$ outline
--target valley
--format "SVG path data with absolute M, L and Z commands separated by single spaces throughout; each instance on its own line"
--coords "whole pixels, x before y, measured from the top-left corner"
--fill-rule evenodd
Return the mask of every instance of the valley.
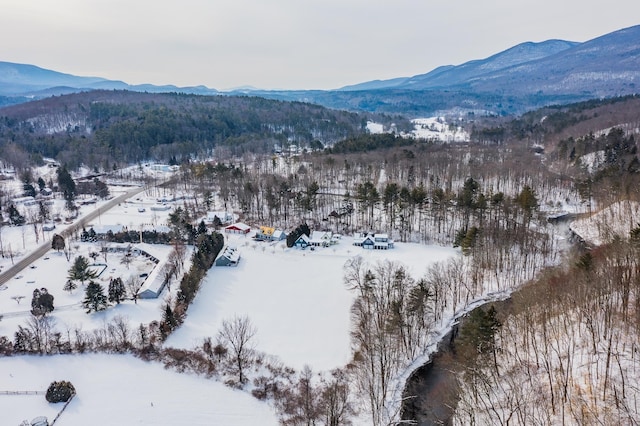
M 96 413 L 118 412 L 113 424 L 368 425 L 422 424 L 430 409 L 421 389 L 408 384 L 437 357 L 435 370 L 444 367 L 454 393 L 443 398 L 447 424 L 634 424 L 638 416 L 638 358 L 640 198 L 638 147 L 640 104 L 634 90 L 636 74 L 595 69 L 609 55 L 593 61 L 585 52 L 610 51 L 625 56 L 638 28 L 633 26 L 584 43 L 556 42 L 520 45 L 481 61 L 440 68 L 422 76 L 365 83 L 333 92 L 305 91 L 194 94 L 180 91 L 84 90 L 0 107 L 0 361 L 2 381 L 0 412 L 11 412 L 11 424 L 60 414 L 60 424 L 83 425 Z M 70 380 L 77 392 L 67 405 L 44 401 L 47 386 L 57 380 Z M 570 63 L 582 67 L 578 74 L 541 75 Z M 452 353 L 438 353 L 444 338 Z M 577 82 L 585 80 L 594 86 L 587 92 Z M 439 378 L 425 387 L 441 389 Z

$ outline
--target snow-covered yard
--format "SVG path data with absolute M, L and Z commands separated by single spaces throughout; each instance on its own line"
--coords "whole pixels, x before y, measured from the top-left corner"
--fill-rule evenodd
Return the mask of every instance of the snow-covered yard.
M 24 326 L 30 315 L 32 294 L 35 289 L 46 288 L 50 294 L 54 296 L 54 311 L 47 316 L 53 319 L 55 328 L 62 333 L 76 328 L 86 331 L 102 327 L 116 316 L 121 316 L 134 327 L 141 323 L 148 323 L 161 317 L 160 305 L 169 293 L 166 289 L 159 299 L 139 299 L 137 304 L 129 299 L 104 311 L 87 314 L 81 304 L 85 296 L 84 286 L 78 282 L 78 288 L 70 292 L 63 290 L 75 256 L 81 255 L 93 262 L 89 257 L 89 252 L 101 250 L 97 245 L 89 243 L 71 243 L 76 247 L 69 263 L 62 252 L 51 251 L 0 287 L 0 312 L 3 316 L 0 326 L 0 335 L 12 338 L 19 325 Z M 96 260 L 96 265 L 107 265 L 92 267 L 97 272 L 104 271 L 95 279 L 104 289 L 106 294 L 111 278 L 120 277 L 125 283 L 131 276 L 140 283 L 147 277 L 141 275 L 150 274 L 157 265 L 142 255 L 133 255 L 133 261 L 127 266 L 121 263 L 122 254 L 108 253 L 106 262 L 101 254 Z M 173 248 L 169 246 L 142 244 L 134 245 L 160 259 L 165 259 Z
M 69 380 L 74 386 L 78 394 L 71 402 L 60 418 L 57 424 L 68 426 L 82 426 L 97 424 L 105 426 L 135 425 L 203 425 L 247 426 L 262 425 L 267 426 L 279 424 L 270 405 L 257 400 L 247 393 L 234 390 L 218 382 L 189 374 L 181 374 L 165 369 L 160 363 L 148 363 L 129 355 L 113 355 L 87 354 L 45 357 L 37 356 L 7 357 L 0 359 L 0 391 L 45 391 L 51 382 L 57 380 Z M 43 395 L 0 395 L 0 423 L 4 425 L 17 426 L 24 420 L 31 420 L 38 416 L 45 416 L 51 421 L 62 408 L 63 403 L 49 404 Z
M 120 277 L 125 282 L 131 277 L 142 283 L 156 267 L 160 268 L 172 250 L 171 246 L 142 244 L 134 245 L 160 260 L 158 266 L 143 256 L 134 256 L 132 264 L 128 265 L 121 263 L 123 253 L 109 253 L 106 260 L 101 253 L 103 246 L 99 243 L 83 243 L 69 237 L 65 243 L 72 252 L 68 262 L 63 252 L 50 251 L 0 287 L 0 336 L 7 336 L 11 338 L 19 325 L 24 325 L 30 314 L 32 294 L 34 289 L 46 288 L 54 297 L 54 310 L 49 316 L 53 319 L 55 328 L 61 332 L 77 328 L 86 331 L 102 327 L 116 316 L 124 318 L 134 327 L 141 323 L 146 324 L 161 317 L 160 306 L 165 297 L 171 297 L 170 290 L 165 290 L 159 299 L 139 300 L 137 304 L 129 299 L 105 311 L 87 315 L 81 304 L 85 294 L 83 286 L 79 283 L 77 289 L 70 293 L 63 290 L 70 269 L 76 256 L 81 255 L 93 262 L 89 257 L 90 252 L 98 253 L 95 264 L 106 264 L 106 268 L 99 266 L 94 268 L 100 275 L 96 280 L 107 292 L 110 279 Z M 85 229 L 94 228 L 98 230 L 126 228 L 130 230 L 159 229 L 166 225 L 168 215 L 180 202 L 166 203 L 170 208 L 166 210 L 153 210 L 149 207 L 157 205 L 157 198 L 142 193 L 101 214 L 96 219 L 85 224 Z M 44 243 L 50 245 L 53 234 L 62 232 L 68 225 L 58 223 L 53 231 L 45 231 L 45 238 L 36 239 L 32 225 L 16 226 L 6 226 L 0 229 L 5 257 L 0 257 L 0 274 Z M 82 221 L 84 215 L 102 206 L 107 201 L 99 201 L 95 204 L 82 206 L 77 221 Z M 119 196 L 132 188 L 127 187 L 110 187 L 111 195 Z M 61 210 L 64 201 L 56 199 L 53 208 Z M 187 262 L 191 254 L 190 248 L 185 255 Z
M 420 139 L 434 140 L 444 142 L 467 142 L 470 138 L 470 134 L 460 127 L 453 124 L 451 125 L 445 121 L 443 117 L 432 117 L 430 118 L 420 118 L 412 120 L 414 127 L 412 134 L 413 137 Z

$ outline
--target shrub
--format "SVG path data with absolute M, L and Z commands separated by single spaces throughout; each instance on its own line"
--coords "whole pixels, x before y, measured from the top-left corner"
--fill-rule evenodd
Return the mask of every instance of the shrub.
M 68 381 L 53 381 L 50 385 L 46 393 L 46 400 L 51 403 L 66 402 L 70 400 L 76 393 L 74 386 Z

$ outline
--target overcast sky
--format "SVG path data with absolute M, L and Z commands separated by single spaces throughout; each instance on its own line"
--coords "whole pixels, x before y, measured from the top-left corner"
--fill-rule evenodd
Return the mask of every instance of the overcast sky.
M 640 0 L 484 0 L 290 0 L 0 0 L 0 61 L 26 63 L 75 75 L 104 77 L 131 83 L 175 84 L 179 86 L 205 85 L 211 88 L 224 89 L 247 85 L 268 89 L 331 89 L 371 80 L 410 76 L 425 73 L 439 66 L 484 58 L 522 42 L 561 39 L 582 42 L 619 29 L 640 24 Z

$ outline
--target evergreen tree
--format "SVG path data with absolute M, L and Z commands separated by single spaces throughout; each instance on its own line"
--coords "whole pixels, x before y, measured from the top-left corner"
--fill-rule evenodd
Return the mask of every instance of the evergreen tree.
M 477 227 L 473 226 L 468 229 L 469 230 L 461 229 L 456 233 L 454 240 L 454 247 L 461 247 L 463 255 L 469 255 L 474 247 L 477 241 L 478 235 L 480 230 Z
M 35 198 L 36 194 L 36 191 L 34 186 L 29 182 L 23 184 L 23 192 L 24 196 L 28 196 L 33 197 Z
M 594 264 L 594 260 L 592 255 L 590 252 L 586 252 L 586 253 L 580 256 L 576 264 L 577 267 L 581 270 L 588 272 L 592 271 Z
M 538 207 L 538 200 L 533 189 L 529 185 L 525 185 L 522 190 L 515 199 L 516 204 L 521 207 L 525 214 L 527 221 L 527 225 L 533 213 Z
M 85 298 L 83 301 L 83 307 L 87 309 L 87 313 L 95 312 L 105 310 L 108 306 L 107 296 L 104 294 L 104 290 L 102 286 L 98 283 L 94 281 L 90 281 L 86 289 Z
M 165 306 L 163 314 L 163 323 L 171 330 L 172 330 L 178 325 L 178 321 L 170 305 L 167 303 Z
M 34 290 L 31 304 L 32 308 L 31 313 L 35 316 L 44 316 L 54 310 L 54 305 L 53 303 L 54 299 L 53 295 L 49 294 L 47 289 L 43 287 L 43 288 Z
M 42 192 L 46 187 L 46 184 L 43 178 L 41 177 L 40 176 L 37 180 L 38 189 Z
M 76 393 L 75 389 L 71 382 L 65 381 L 56 381 L 52 382 L 47 390 L 45 397 L 48 402 L 52 403 L 65 402 L 69 401 Z
M 73 179 L 67 170 L 65 166 L 57 168 L 58 185 L 59 189 L 62 193 L 68 207 L 72 206 L 76 196 L 76 185 Z
M 374 209 L 380 199 L 380 196 L 375 185 L 370 181 L 366 182 L 358 185 L 356 189 L 356 197 L 361 204 L 363 212 L 368 211 L 369 220 L 368 221 L 368 226 L 372 226 L 374 219 Z
M 89 269 L 89 263 L 88 259 L 81 255 L 76 257 L 74 263 L 70 269 L 68 277 L 69 279 L 74 280 L 81 281 L 83 285 L 86 280 L 92 279 L 97 276 L 96 272 Z
M 20 213 L 17 209 L 14 204 L 10 204 L 7 210 L 10 222 L 12 225 L 19 226 L 24 225 L 26 221 L 24 216 L 20 214 Z
M 60 250 L 64 250 L 65 246 L 65 242 L 63 237 L 59 234 L 55 234 L 52 239 L 52 249 L 53 249 L 59 252 Z
M 497 316 L 497 311 L 492 305 L 487 311 L 482 308 L 475 308 L 465 320 L 460 330 L 460 336 L 456 342 L 456 351 L 464 355 L 472 362 L 476 362 L 478 357 L 488 354 L 495 354 L 495 335 L 499 330 L 502 325 Z
M 203 222 L 205 221 L 200 221 L 200 223 L 198 225 L 197 230 L 196 232 L 198 236 L 201 235 L 206 235 L 207 233 L 207 228 L 205 223 Z
M 65 284 L 63 288 L 64 291 L 69 291 L 67 292 L 72 293 L 77 287 L 77 285 L 74 280 L 68 279 Z
M 479 183 L 472 178 L 473 177 L 468 177 L 465 181 L 461 192 L 458 196 L 458 203 L 464 207 L 473 208 L 474 206 L 476 195 L 480 187 Z
M 111 279 L 109 286 L 108 293 L 108 298 L 109 302 L 114 302 L 118 304 L 125 299 L 126 292 L 124 284 L 121 278 L 117 277 L 118 278 Z

